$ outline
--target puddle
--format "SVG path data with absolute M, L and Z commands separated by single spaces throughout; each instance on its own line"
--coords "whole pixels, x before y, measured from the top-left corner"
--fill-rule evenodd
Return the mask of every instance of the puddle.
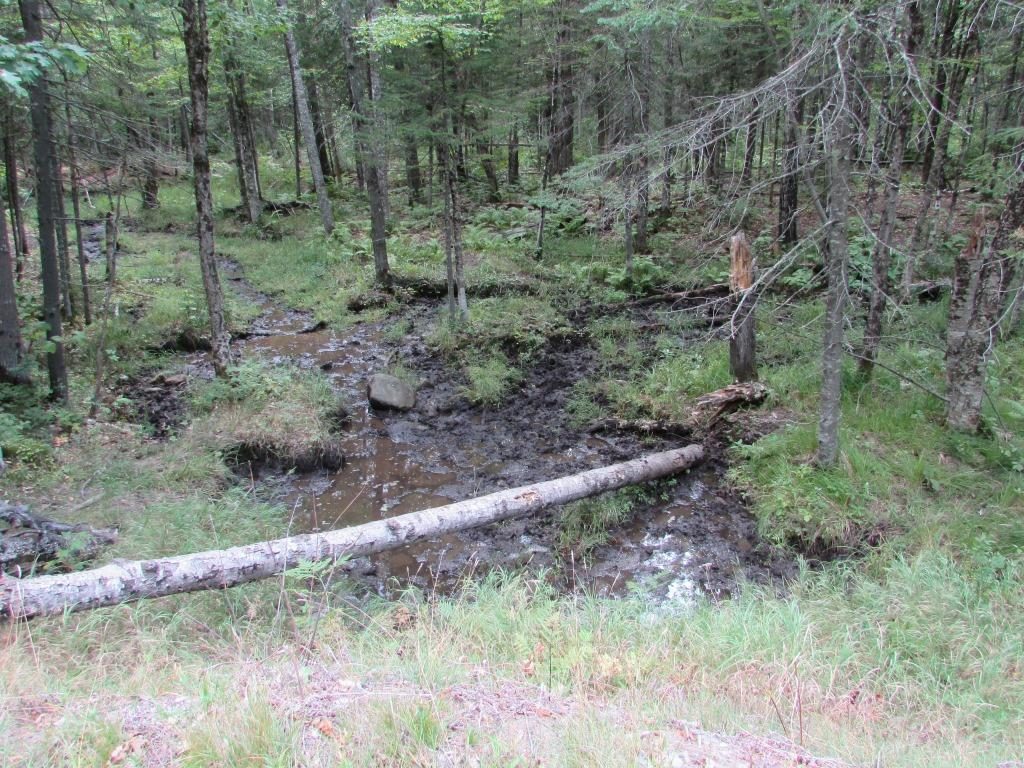
M 407 308 L 409 332 L 403 342 L 385 341 L 380 324 L 363 324 L 342 332 L 311 329 L 311 315 L 277 309 L 271 299 L 245 284 L 237 265 L 224 268 L 233 289 L 267 309 L 252 325 L 252 335 L 238 344 L 243 354 L 324 371 L 347 404 L 349 420 L 338 439 L 346 465 L 336 472 L 282 473 L 270 467 L 251 467 L 259 491 L 287 508 L 292 532 L 323 530 L 359 524 L 577 472 L 675 446 L 663 440 L 620 435 L 597 438 L 568 425 L 564 406 L 574 384 L 595 366 L 594 353 L 582 338 L 553 342 L 528 371 L 523 388 L 498 408 L 476 407 L 463 398 L 457 372 L 430 353 L 423 341 L 439 314 L 435 308 L 417 305 Z M 467 576 L 493 567 L 544 569 L 558 586 L 614 596 L 641 585 L 670 605 L 687 605 L 700 593 L 724 597 L 739 580 L 767 581 L 789 573 L 789 566 L 756 541 L 753 522 L 738 500 L 719 488 L 721 468 L 711 464 L 677 478 L 666 500 L 642 509 L 582 563 L 573 562 L 571 553 L 558 552 L 555 511 L 459 533 L 348 563 L 349 576 L 373 591 L 384 595 L 408 585 L 448 593 Z M 416 408 L 406 413 L 376 411 L 367 404 L 366 381 L 396 361 L 420 379 Z

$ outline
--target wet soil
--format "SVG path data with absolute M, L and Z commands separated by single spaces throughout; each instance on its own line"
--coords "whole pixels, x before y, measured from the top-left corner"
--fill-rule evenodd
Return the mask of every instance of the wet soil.
M 595 436 L 570 424 L 565 405 L 575 383 L 593 373 L 597 356 L 583 330 L 556 339 L 533 357 L 520 388 L 499 407 L 478 407 L 465 398 L 463 374 L 424 342 L 440 315 L 435 304 L 413 303 L 402 310 L 406 332 L 399 342 L 378 323 L 364 323 L 342 332 L 314 327 L 310 314 L 278 308 L 270 298 L 247 285 L 237 264 L 225 264 L 226 283 L 248 300 L 258 302 L 266 308 L 239 345 L 242 355 L 259 355 L 273 362 L 323 370 L 347 403 L 348 421 L 340 431 L 338 449 L 346 456 L 342 469 L 292 473 L 257 461 L 240 466 L 240 474 L 255 479 L 259 494 L 286 507 L 292 533 L 354 525 L 602 466 L 685 443 L 623 434 Z M 610 540 L 581 558 L 559 547 L 558 510 L 460 533 L 348 563 L 348 576 L 361 586 L 383 595 L 410 585 L 431 591 L 450 592 L 467 576 L 498 567 L 542 572 L 560 587 L 588 590 L 601 595 L 621 595 L 638 584 L 667 602 L 690 602 L 699 591 L 722 597 L 739 581 L 773 582 L 792 573 L 792 562 L 757 540 L 754 522 L 739 498 L 723 485 L 724 465 L 714 458 L 702 467 L 657 486 L 657 501 L 638 505 L 630 522 L 610 532 Z M 367 403 L 367 378 L 396 364 L 418 380 L 416 408 L 404 413 L 374 409 Z

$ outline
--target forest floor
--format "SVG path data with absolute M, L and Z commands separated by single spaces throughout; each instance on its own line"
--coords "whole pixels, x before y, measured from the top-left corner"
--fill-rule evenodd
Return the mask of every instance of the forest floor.
M 605 416 L 685 422 L 694 398 L 730 382 L 714 301 L 632 304 L 633 297 L 722 281 L 727 263 L 718 238 L 701 232 L 702 211 L 687 211 L 664 223 L 627 283 L 614 236 L 588 227 L 587 210 L 556 218 L 543 261 L 532 259 L 528 209 L 482 205 L 467 227 L 471 316 L 466 328 L 452 329 L 432 289 L 444 272 L 430 209 L 403 208 L 389 246 L 395 271 L 409 287 L 392 298 L 374 291 L 362 203 L 338 192 L 339 231 L 330 241 L 316 234 L 312 212 L 274 217 L 258 231 L 224 212 L 218 220 L 218 243 L 239 364 L 228 382 L 214 380 L 201 349 L 206 320 L 191 236 L 189 189 L 167 184 L 158 211 L 131 210 L 103 347 L 110 359 L 101 415 L 84 420 L 101 332 L 95 325 L 71 336 L 73 405 L 57 413 L 6 387 L 0 437 L 11 462 L 0 492 L 45 514 L 120 528 L 122 538 L 107 556 L 133 558 L 186 552 L 355 523 L 569 473 L 695 440 L 706 440 L 713 458 L 683 477 L 327 570 L 306 565 L 273 582 L 4 627 L 0 633 L 0 765 L 761 765 L 990 765 L 1024 758 L 1024 500 L 1023 344 L 1016 338 L 1001 346 L 993 364 L 989 429 L 978 439 L 949 435 L 941 425 L 942 403 L 908 379 L 941 391 L 944 301 L 894 312 L 882 362 L 907 378 L 880 371 L 868 385 L 848 377 L 844 402 L 843 461 L 829 473 L 812 468 L 818 369 L 818 273 L 810 250 L 766 299 L 758 318 L 761 375 L 774 394 L 762 409 L 736 413 L 713 430 L 654 437 L 591 429 Z M 417 386 L 417 407 L 404 414 L 368 408 L 364 380 L 387 371 Z M 866 245 L 854 238 L 854 288 L 863 284 Z M 758 210 L 735 213 L 753 236 L 763 224 Z M 231 200 L 227 173 L 217 181 L 218 200 Z M 953 234 L 931 268 L 958 245 Z

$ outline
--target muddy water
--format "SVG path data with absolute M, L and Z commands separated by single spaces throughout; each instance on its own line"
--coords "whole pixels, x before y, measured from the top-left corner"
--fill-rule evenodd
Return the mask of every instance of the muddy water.
M 595 363 L 593 352 L 583 338 L 560 341 L 538 357 L 519 392 L 500 408 L 478 408 L 463 398 L 460 374 L 431 353 L 423 341 L 438 316 L 435 309 L 423 306 L 408 308 L 409 331 L 399 344 L 386 340 L 381 325 L 363 324 L 346 331 L 310 330 L 311 316 L 282 310 L 246 284 L 237 268 L 228 265 L 228 279 L 247 299 L 261 302 L 267 308 L 252 326 L 254 335 L 240 344 L 245 354 L 324 371 L 348 405 L 349 420 L 338 439 L 347 461 L 341 471 L 286 474 L 269 467 L 251 467 L 263 494 L 286 505 L 292 532 L 333 529 L 441 505 L 501 489 L 552 478 L 669 447 L 673 443 L 629 437 L 594 437 L 567 425 L 565 403 L 574 383 L 589 374 Z M 610 540 L 581 562 L 569 550 L 560 550 L 554 512 L 460 533 L 349 563 L 350 577 L 381 594 L 409 585 L 448 593 L 468 575 L 497 567 L 542 570 L 560 586 L 585 589 L 603 595 L 621 595 L 638 585 L 669 603 L 690 603 L 698 592 L 724 596 L 739 579 L 764 581 L 786 574 L 789 566 L 756 540 L 753 522 L 737 499 L 721 488 L 722 467 L 711 464 L 659 487 L 659 501 L 639 507 L 631 522 L 612 532 Z M 406 413 L 376 411 L 367 404 L 367 378 L 397 362 L 420 379 L 416 408 Z

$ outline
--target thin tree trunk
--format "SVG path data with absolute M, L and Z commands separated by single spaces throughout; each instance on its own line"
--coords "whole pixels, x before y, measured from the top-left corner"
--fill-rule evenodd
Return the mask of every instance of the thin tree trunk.
M 56 191 L 56 164 L 53 155 L 53 135 L 46 78 L 39 77 L 29 87 L 38 185 L 37 197 L 38 233 L 43 289 L 43 316 L 48 344 L 47 364 L 51 397 L 59 401 L 67 401 L 67 374 L 62 333 L 60 271 L 54 218 Z M 43 40 L 42 25 L 38 0 L 18 0 L 27 42 L 37 42 Z
M 18 180 L 18 166 L 14 143 L 14 121 L 9 108 L 5 117 L 5 128 L 3 144 L 8 201 L 11 209 L 12 219 L 12 230 L 15 246 L 15 270 L 16 280 L 20 282 L 23 276 L 25 264 L 31 255 L 28 244 L 27 233 L 21 202 Z
M 334 228 L 333 214 L 319 157 L 317 140 L 310 110 L 308 96 L 299 59 L 299 51 L 290 23 L 285 28 L 285 40 L 299 122 L 316 193 L 323 228 L 326 234 L 330 235 Z M 284 12 L 287 8 L 286 0 L 276 0 L 277 7 Z
M 928 137 L 927 151 L 925 156 L 928 172 L 914 229 L 903 271 L 902 290 L 905 299 L 909 296 L 911 286 L 915 279 L 918 257 L 927 251 L 931 238 L 932 210 L 938 206 L 944 181 L 950 140 L 959 109 L 962 92 L 968 75 L 967 56 L 977 43 L 977 28 L 972 25 L 971 30 L 960 46 L 954 63 L 950 65 L 951 71 L 943 77 L 943 90 L 938 92 L 945 100 L 945 112 L 936 116 L 934 120 L 942 119 L 937 136 Z
M 232 55 L 225 56 L 224 64 L 227 87 L 228 112 L 234 139 L 241 200 L 251 225 L 258 223 L 263 207 L 258 175 L 258 158 L 253 141 L 254 137 L 247 99 L 244 77 Z
M 59 268 L 61 284 L 63 318 L 73 324 L 76 317 L 76 306 L 74 297 L 65 201 L 65 193 L 63 177 L 63 165 L 58 148 L 56 129 L 54 127 L 52 147 L 53 169 L 55 184 L 55 207 L 54 214 L 59 260 Z
M 302 194 L 301 167 L 301 131 L 297 95 L 295 89 L 295 79 L 290 77 L 291 84 L 293 128 L 293 153 L 296 199 L 301 198 Z M 291 67 L 291 63 L 289 58 L 289 67 Z
M 308 78 L 308 93 L 310 114 L 313 125 L 319 161 L 325 178 L 336 179 L 336 175 L 331 163 L 323 117 L 320 105 L 319 90 L 315 79 L 311 74 Z
M 182 103 L 179 108 L 178 113 L 179 133 L 179 137 L 187 166 L 191 167 L 192 163 L 191 144 L 189 122 L 190 122 L 187 104 Z
M 509 186 L 514 186 L 518 185 L 520 181 L 519 138 L 519 130 L 518 121 L 514 122 L 508 138 L 507 159 L 507 182 Z
M 209 88 L 209 64 L 210 48 L 207 27 L 207 11 L 206 0 L 181 0 L 180 6 L 183 18 L 183 35 L 186 49 L 192 111 L 191 137 L 193 160 L 193 177 L 197 214 L 197 228 L 199 247 L 199 258 L 211 329 L 211 341 L 213 365 L 218 376 L 226 376 L 231 362 L 230 338 L 226 325 L 223 295 L 216 262 L 210 168 L 207 141 L 207 112 Z
M 22 362 L 23 352 L 20 320 L 18 312 L 13 252 L 8 240 L 7 223 L 2 196 L 0 196 L 0 381 L 22 381 L 27 379 L 20 370 Z
M 568 17 L 568 3 L 563 0 L 556 9 L 554 59 L 550 64 L 548 75 L 548 102 L 546 106 L 548 133 L 547 167 L 549 179 L 559 175 L 570 168 L 573 163 L 574 116 L 573 65 L 571 58 L 571 33 Z
M 784 147 L 782 151 L 782 177 L 780 181 L 779 202 L 778 240 L 781 247 L 793 247 L 799 240 L 797 217 L 799 185 L 798 179 L 800 160 L 799 140 L 800 124 L 803 118 L 804 103 L 801 98 L 795 105 L 791 105 L 787 110 L 784 134 Z
M 378 126 L 372 124 L 371 116 L 378 114 L 376 108 L 371 104 L 372 115 L 365 113 L 363 85 L 359 77 L 349 0 L 339 0 L 338 12 L 341 24 L 348 86 L 354 126 L 357 151 L 357 161 L 364 169 L 371 224 L 371 235 L 376 281 L 383 286 L 389 285 L 391 280 L 387 249 L 385 188 L 381 186 L 382 175 L 377 165 L 382 154 L 374 144 L 382 140 Z M 369 78 L 371 70 L 367 70 Z
M 149 210 L 156 209 L 159 205 L 159 183 L 156 151 L 158 144 L 157 132 L 154 117 L 149 117 L 149 127 L 143 149 L 144 157 L 144 182 L 142 198 L 142 208 Z M 146 95 L 152 98 L 152 93 Z
M 77 255 L 81 284 L 83 304 L 83 311 L 86 324 L 92 324 L 92 316 L 87 264 L 87 259 L 85 254 L 82 229 L 80 195 L 80 182 L 76 148 L 77 143 L 70 105 L 70 98 L 66 90 L 65 101 L 65 113 L 68 135 L 68 154 L 76 240 Z
M 820 467 L 831 467 L 838 459 L 841 410 L 841 379 L 848 294 L 847 272 L 848 256 L 848 224 L 850 192 L 850 167 L 854 127 L 849 105 L 840 104 L 836 108 L 834 135 L 829 160 L 830 173 L 827 206 L 828 227 L 825 254 L 825 269 L 828 282 L 826 304 L 820 411 L 816 460 Z M 847 92 L 851 91 L 853 76 L 850 71 L 853 63 L 849 54 L 850 40 L 842 36 L 836 46 Z
M 884 310 L 892 292 L 892 282 L 889 274 L 892 266 L 893 240 L 902 179 L 904 157 L 913 115 L 912 81 L 906 76 L 897 86 L 883 113 L 892 120 L 883 206 L 880 217 L 872 262 L 872 285 L 863 341 L 858 362 L 859 373 L 866 380 L 872 376 L 880 345 Z M 917 2 L 912 2 L 908 7 L 908 23 L 904 45 L 898 53 L 912 60 L 916 52 L 921 28 Z M 881 153 L 881 141 L 875 141 L 873 165 L 881 162 L 877 158 Z M 878 131 L 888 122 L 878 119 Z
M 415 137 L 411 135 L 407 135 L 404 141 L 406 179 L 408 190 L 409 205 L 413 206 L 421 203 L 423 182 L 418 151 L 418 147 Z
M 307 534 L 231 548 L 145 561 L 128 561 L 73 573 L 0 581 L 0 618 L 23 619 L 79 611 L 174 594 L 231 587 L 279 575 L 303 562 L 332 562 L 375 554 L 463 530 L 527 515 L 619 488 L 676 474 L 701 463 L 705 451 L 699 444 L 684 447 L 569 476 L 502 491 L 440 507 L 322 533 Z
M 476 145 L 477 154 L 488 185 L 488 202 L 493 203 L 500 202 L 499 183 L 498 176 L 493 157 L 486 142 L 477 140 Z

